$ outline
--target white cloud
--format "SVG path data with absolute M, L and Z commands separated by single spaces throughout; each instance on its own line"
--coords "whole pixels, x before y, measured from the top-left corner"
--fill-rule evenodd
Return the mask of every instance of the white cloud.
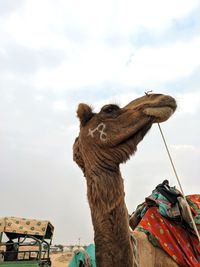
M 130 54 L 130 49 L 129 45 L 123 48 L 113 48 L 105 45 L 97 46 L 82 46 L 78 52 L 78 59 L 77 55 L 70 61 L 66 61 L 57 68 L 52 70 L 44 69 L 39 70 L 33 79 L 33 82 L 37 88 L 51 88 L 57 90 L 63 90 L 88 86 L 99 84 L 105 81 L 119 82 L 127 86 L 158 87 L 167 81 L 170 81 L 191 75 L 194 70 L 199 66 L 200 58 L 199 48 L 200 46 L 200 38 L 198 37 L 184 43 L 180 42 L 174 43 L 168 46 L 156 47 L 146 47 L 136 50 L 131 63 L 127 66 L 125 64 Z
M 178 112 L 180 115 L 184 115 L 184 114 L 188 113 L 192 115 L 194 115 L 199 109 L 200 111 L 200 87 L 199 90 L 195 92 L 180 94 L 177 95 L 178 103 Z
M 200 46 L 200 38 L 198 37 L 190 41 L 186 42 L 178 42 L 167 46 L 157 47 L 144 47 L 136 51 L 132 59 L 132 63 L 129 64 L 127 70 L 124 70 L 124 83 L 138 85 L 154 85 L 168 81 L 177 79 L 188 76 L 199 66 L 200 58 L 199 48 Z
M 35 98 L 36 101 L 41 102 L 44 100 L 44 96 L 42 95 L 36 95 Z
M 94 1 L 90 0 L 80 1 L 66 1 L 60 0 L 55 2 L 45 0 L 41 1 L 37 0 L 33 1 L 24 1 L 24 6 L 18 12 L 14 12 L 10 14 L 2 25 L 5 30 L 19 43 L 25 46 L 32 47 L 50 46 L 65 47 L 67 43 L 67 39 L 65 35 L 68 29 L 72 29 L 80 31 L 90 39 L 103 38 L 117 33 L 123 35 L 135 33 L 139 27 L 144 27 L 152 31 L 163 30 L 170 26 L 172 20 L 181 18 L 190 13 L 198 5 L 198 0 L 174 0 L 162 1 L 156 0 L 150 1 L 146 0 L 136 1 L 129 0 L 121 1 Z
M 118 81 L 126 85 L 137 86 L 158 86 L 167 80 L 171 80 L 189 75 L 198 66 L 200 58 L 199 48 L 200 46 L 200 37 L 185 43 L 178 42 L 169 46 L 159 47 L 144 47 L 134 51 L 134 47 L 130 41 L 130 36 L 134 34 L 142 27 L 146 28 L 149 31 L 163 31 L 170 26 L 174 19 L 179 19 L 189 14 L 198 4 L 198 0 L 174 0 L 166 1 L 152 0 L 154 1 L 143 0 L 139 2 L 130 0 L 114 2 L 104 0 L 100 2 L 91 0 L 70 2 L 61 0 L 55 3 L 47 0 L 41 1 L 37 0 L 33 1 L 28 0 L 24 2 L 24 6 L 15 12 L 14 11 L 2 21 L 2 42 L 6 37 L 22 46 L 33 49 L 44 48 L 52 48 L 61 49 L 66 57 L 64 62 L 58 66 L 50 70 L 44 67 L 40 67 L 31 82 L 37 89 L 45 89 L 62 90 L 71 89 L 94 85 L 106 81 Z M 111 46 L 106 40 L 116 35 L 122 40 L 125 38 L 126 44 L 122 43 L 118 46 Z M 133 54 L 132 62 L 126 67 L 130 54 Z M 77 42 L 73 39 L 80 38 Z
M 171 147 L 174 151 L 188 153 L 186 152 L 193 153 L 200 153 L 200 148 L 198 147 L 196 147 L 191 145 L 181 144 L 183 145 L 179 144 L 177 145 L 171 145 Z
M 67 103 L 63 100 L 58 100 L 53 103 L 53 108 L 55 111 L 62 112 L 67 110 Z
M 133 33 L 137 28 L 142 26 L 148 30 L 155 31 L 161 31 L 165 30 L 169 26 L 173 19 L 178 19 L 185 16 L 190 13 L 193 8 L 198 4 L 198 0 L 190 1 L 186 1 L 188 0 L 182 1 L 177 0 L 163 1 L 158 0 L 148 1 L 149 0 L 135 1 L 130 0 L 126 1 L 119 1 L 117 11 L 118 9 L 118 24 L 119 28 L 122 32 Z
M 98 46 L 94 46 L 90 45 L 92 46 L 82 47 L 78 52 L 78 60 L 76 54 L 74 59 L 70 61 L 66 61 L 61 65 L 59 67 L 52 70 L 44 69 L 39 70 L 33 78 L 34 85 L 38 88 L 50 88 L 54 90 L 81 89 L 80 87 L 90 86 L 96 84 L 106 81 L 112 81 L 117 80 L 122 66 L 124 66 L 125 62 L 128 57 L 129 53 L 129 49 L 127 48 L 115 49 L 104 45 Z

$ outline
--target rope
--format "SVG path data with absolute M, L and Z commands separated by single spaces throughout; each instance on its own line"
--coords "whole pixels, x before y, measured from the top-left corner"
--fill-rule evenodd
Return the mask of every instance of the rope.
M 185 195 L 179 178 L 177 174 L 177 172 L 174 165 L 173 161 L 168 148 L 166 141 L 161 128 L 160 124 L 158 122 L 158 126 L 164 143 L 166 149 L 174 172 L 180 188 L 181 192 L 186 203 L 187 209 L 188 212 L 194 229 L 198 238 L 200 244 L 200 237 L 197 227 L 193 218 L 191 210 L 188 203 Z

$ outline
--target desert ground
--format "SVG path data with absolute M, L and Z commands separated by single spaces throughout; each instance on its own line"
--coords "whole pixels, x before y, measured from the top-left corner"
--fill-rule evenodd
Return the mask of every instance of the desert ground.
M 51 253 L 52 267 L 68 267 L 68 265 L 72 257 L 72 253 L 68 252 L 61 252 L 52 254 Z

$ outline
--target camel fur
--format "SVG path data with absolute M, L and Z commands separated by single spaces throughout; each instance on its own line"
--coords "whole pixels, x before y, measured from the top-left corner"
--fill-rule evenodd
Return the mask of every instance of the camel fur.
M 119 167 L 120 163 L 126 162 L 137 150 L 137 146 L 150 129 L 153 123 L 159 123 L 165 121 L 172 115 L 176 108 L 176 102 L 172 97 L 160 94 L 149 94 L 132 101 L 123 108 L 113 104 L 103 106 L 99 113 L 94 113 L 90 106 L 82 103 L 78 105 L 77 115 L 80 121 L 80 130 L 79 135 L 76 139 L 73 148 L 73 156 L 75 161 L 82 170 L 86 178 L 87 188 L 87 195 L 90 208 L 94 232 L 94 239 L 96 251 L 96 259 L 97 267 L 134 267 L 133 248 L 130 237 L 129 224 L 129 219 L 124 197 L 124 184 Z M 164 252 L 158 248 L 154 248 L 148 241 L 142 232 L 136 235 L 138 242 L 139 259 L 142 267 L 170 267 L 179 266 Z

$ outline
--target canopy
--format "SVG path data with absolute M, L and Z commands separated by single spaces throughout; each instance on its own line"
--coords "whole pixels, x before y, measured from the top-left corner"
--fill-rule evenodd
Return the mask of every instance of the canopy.
M 20 236 L 32 235 L 40 239 L 45 238 L 49 239 L 52 237 L 54 229 L 53 225 L 48 221 L 46 220 L 39 220 L 22 218 L 14 217 L 2 217 L 4 218 L 0 218 L 0 233 L 4 232 L 9 236 L 13 238 Z

